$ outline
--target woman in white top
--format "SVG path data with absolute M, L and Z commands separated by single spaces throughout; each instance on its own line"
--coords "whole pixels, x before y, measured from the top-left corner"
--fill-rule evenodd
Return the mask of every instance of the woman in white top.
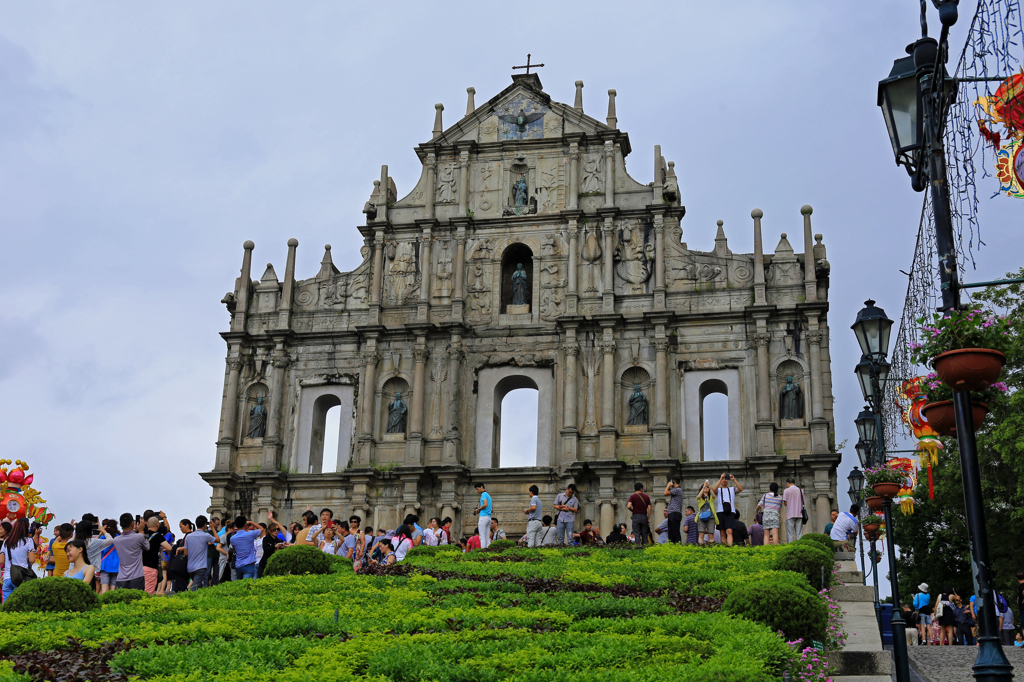
M 424 542 L 431 546 L 448 545 L 448 540 L 447 533 L 441 526 L 441 521 L 439 517 L 434 517 L 429 520 L 428 526 L 424 531 Z M 431 537 L 427 538 L 428 533 Z
M 341 542 L 335 536 L 335 532 L 333 526 L 327 526 L 323 532 L 323 539 L 320 543 L 319 547 L 324 553 L 332 555 L 337 555 Z
M 757 505 L 757 509 L 763 509 L 763 523 L 762 525 L 768 536 L 766 544 L 775 545 L 779 545 L 779 530 L 781 522 L 781 512 L 783 500 L 783 496 L 778 494 L 779 484 L 773 481 L 769 487 L 770 491 L 762 496 Z
M 84 581 L 87 585 L 91 585 L 95 572 L 94 567 L 86 561 L 86 554 L 85 543 L 80 540 L 72 540 L 66 544 L 65 548 L 69 561 L 69 569 L 65 572 L 64 577 Z
M 4 541 L 0 555 L 0 560 L 3 564 L 3 601 L 7 600 L 16 588 L 12 580 L 12 566 L 19 566 L 27 570 L 31 570 L 31 566 L 37 559 L 34 543 L 30 535 L 28 519 L 20 518 L 13 523 L 12 529 Z
M 401 562 L 412 547 L 412 529 L 408 526 L 403 524 L 395 531 L 395 535 L 391 540 L 392 547 L 396 556 L 396 562 Z

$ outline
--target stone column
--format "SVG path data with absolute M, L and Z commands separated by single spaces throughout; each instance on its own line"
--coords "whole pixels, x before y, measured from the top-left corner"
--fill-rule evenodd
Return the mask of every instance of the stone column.
M 572 218 L 569 222 L 568 232 L 569 236 L 568 287 L 568 295 L 576 295 L 578 292 L 577 272 L 578 240 L 579 232 L 576 219 Z
M 664 237 L 665 233 L 664 216 L 659 214 L 654 217 L 655 247 L 655 280 L 654 305 L 655 309 L 665 309 L 665 252 Z
M 756 440 L 755 450 L 758 457 L 765 457 L 774 455 L 775 451 L 774 434 L 774 422 L 772 418 L 771 404 L 769 364 L 769 347 L 771 336 L 767 332 L 766 316 L 762 316 L 756 320 L 758 332 L 754 334 L 752 340 L 756 348 L 757 356 L 756 403 L 757 422 L 755 426 Z
M 602 230 L 604 238 L 603 269 L 603 295 L 610 296 L 614 294 L 614 245 L 613 241 L 614 233 L 614 225 L 612 217 L 605 217 Z
M 456 250 L 454 269 L 454 290 L 452 300 L 452 318 L 456 321 L 462 321 L 464 294 L 465 247 L 467 238 L 465 227 L 460 226 L 455 234 Z
M 821 359 L 821 345 L 823 333 L 818 327 L 818 315 L 808 315 L 809 329 L 805 333 L 805 340 L 808 346 L 811 399 L 811 418 L 809 422 L 811 430 L 811 453 L 822 454 L 829 452 L 828 435 L 828 421 L 824 418 L 823 389 Z
M 574 334 L 570 342 L 567 338 L 567 344 L 564 350 L 565 356 L 565 386 L 563 420 L 563 429 L 575 429 L 577 425 L 577 373 L 576 360 L 580 349 Z
M 667 353 L 668 342 L 667 338 L 656 338 L 654 342 L 656 353 L 656 371 L 654 399 L 655 405 L 655 426 L 668 426 L 667 384 L 668 378 Z
M 431 283 L 431 229 L 428 227 L 423 229 L 421 238 L 420 265 L 421 277 L 419 289 L 419 302 L 417 312 L 417 317 L 418 321 L 423 322 L 427 321 L 429 306 Z
M 365 367 L 364 379 L 362 389 L 359 395 L 359 449 L 356 464 L 360 466 L 368 466 L 372 463 L 373 429 L 375 402 L 376 373 L 379 355 L 375 348 L 375 341 L 371 340 L 361 354 L 361 359 Z
M 376 228 L 375 231 L 373 260 L 372 267 L 372 279 L 370 297 L 370 306 L 380 306 L 381 299 L 383 261 L 383 250 L 385 237 L 383 228 Z
M 615 206 L 614 195 L 615 169 L 615 147 L 611 140 L 604 141 L 605 173 L 605 194 L 604 207 L 609 208 Z
M 233 455 L 235 451 L 237 428 L 238 394 L 240 375 L 243 363 L 238 354 L 238 346 L 229 349 L 229 355 L 226 361 L 227 368 L 225 379 L 222 401 L 220 433 L 217 445 L 217 454 L 215 464 L 215 471 L 231 471 Z
M 459 160 L 460 166 L 460 172 L 458 193 L 459 209 L 458 216 L 462 217 L 467 215 L 468 203 L 469 158 L 469 151 L 461 151 Z
M 766 289 L 764 267 L 763 244 L 761 230 L 761 220 L 763 213 L 761 209 L 755 208 L 751 213 L 754 223 L 754 254 L 753 258 L 754 278 L 754 305 L 759 306 L 766 305 Z
M 461 387 L 461 363 L 464 353 L 461 346 L 461 340 L 459 335 L 453 334 L 450 346 L 448 350 L 449 362 L 447 385 L 447 405 L 446 416 L 447 426 L 443 454 L 443 463 L 447 465 L 459 464 L 460 460 L 460 452 L 461 438 L 459 424 L 459 411 Z
M 615 459 L 615 448 L 617 431 L 615 423 L 615 350 L 616 346 L 610 328 L 605 328 L 605 337 L 601 344 L 603 354 L 602 369 L 602 403 L 600 437 L 600 459 Z
M 410 410 L 410 431 L 407 444 L 406 465 L 420 465 L 422 461 L 422 438 L 426 384 L 424 375 L 428 352 L 425 347 L 425 337 L 418 337 L 413 354 L 415 363 L 414 368 L 412 395 Z
M 578 169 L 580 153 L 578 143 L 572 141 L 569 146 L 569 176 L 567 192 L 568 194 L 568 206 L 569 210 L 578 210 L 579 181 L 578 180 Z
M 263 440 L 262 471 L 276 471 L 279 465 L 279 457 L 281 448 L 280 437 L 280 422 L 282 410 L 282 405 L 286 393 L 285 372 L 290 363 L 290 359 L 285 349 L 283 338 L 278 338 L 273 361 L 273 369 L 270 388 L 270 405 L 268 410 L 266 435 Z
M 434 207 L 435 198 L 436 156 L 432 153 L 428 153 L 424 165 L 426 172 L 426 183 L 424 203 L 425 203 L 425 217 L 428 219 L 433 219 L 435 215 L 435 205 Z

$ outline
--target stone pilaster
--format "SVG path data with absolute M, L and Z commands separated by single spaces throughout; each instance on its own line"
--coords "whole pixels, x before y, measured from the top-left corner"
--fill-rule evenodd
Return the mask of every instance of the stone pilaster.
M 570 142 L 569 149 L 569 161 L 568 200 L 568 209 L 573 210 L 578 209 L 579 182 L 578 177 L 578 173 L 580 154 L 578 142 Z
M 824 335 L 818 324 L 818 316 L 808 314 L 808 329 L 804 336 L 808 348 L 811 398 L 811 417 L 809 421 L 811 432 L 811 452 L 815 454 L 824 454 L 829 452 L 828 437 L 828 422 L 824 416 L 823 388 L 821 358 L 821 343 Z
M 771 337 L 767 332 L 766 319 L 760 316 L 757 320 L 758 332 L 754 334 L 752 341 L 756 348 L 757 358 L 756 405 L 757 421 L 755 425 L 756 438 L 755 451 L 759 457 L 771 456 L 775 453 L 774 432 L 774 423 L 772 419 L 771 408 L 769 361 L 769 348 Z
M 659 213 L 654 216 L 655 248 L 655 273 L 654 310 L 664 310 L 666 306 L 665 260 L 665 232 L 664 215 Z
M 604 327 L 604 338 L 600 345 L 603 354 L 602 369 L 602 394 L 600 440 L 600 459 L 604 460 L 615 459 L 615 451 L 617 431 L 615 420 L 615 356 L 616 344 L 612 334 L 612 327 Z
M 355 462 L 356 466 L 370 466 L 373 462 L 373 450 L 374 442 L 373 433 L 376 383 L 376 371 L 380 356 L 376 349 L 376 338 L 370 338 L 360 356 L 365 369 L 363 383 L 358 399 L 359 431 L 358 440 L 359 444 Z
M 610 208 L 615 206 L 615 192 L 614 194 L 616 150 L 614 144 L 611 140 L 604 141 L 604 159 L 605 185 L 604 208 Z
M 656 360 L 656 368 L 654 384 L 654 423 L 652 427 L 653 441 L 653 459 L 666 459 L 670 457 L 670 429 L 668 421 L 668 384 L 669 378 L 667 354 L 668 346 L 668 340 L 664 335 L 664 327 L 660 326 L 656 328 L 656 337 L 654 341 Z
M 579 231 L 576 217 L 571 217 L 568 225 L 569 243 L 568 282 L 566 315 L 573 316 L 577 314 L 578 292 L 577 272 L 578 268 L 578 241 Z
M 614 238 L 615 234 L 613 216 L 605 216 L 602 228 L 604 240 L 603 255 L 603 279 L 602 283 L 603 301 L 602 311 L 606 313 L 614 313 Z
M 435 198 L 436 158 L 433 153 L 428 153 L 423 165 L 426 173 L 425 201 L 425 216 L 429 219 L 435 218 L 435 208 L 434 204 Z
M 406 464 L 417 466 L 422 464 L 424 407 L 425 403 L 424 396 L 426 390 L 425 373 L 425 365 L 429 354 L 425 347 L 425 337 L 419 337 L 413 351 L 414 363 L 412 398 L 410 409 L 410 429 L 406 449 Z
M 460 225 L 457 229 L 455 236 L 456 245 L 456 254 L 454 268 L 454 292 L 452 300 L 452 317 L 453 321 L 460 322 L 463 318 L 465 261 L 466 229 L 464 225 Z
M 430 226 L 425 226 L 422 230 L 420 241 L 421 241 L 421 251 L 420 255 L 421 259 L 420 267 L 421 273 L 421 280 L 419 290 L 419 301 L 417 309 L 417 320 L 421 322 L 426 322 L 428 318 L 431 284 L 431 275 L 432 271 L 431 264 L 431 248 L 432 234 Z
M 459 164 L 460 168 L 458 194 L 459 207 L 458 214 L 461 217 L 467 215 L 468 203 L 469 161 L 469 151 L 461 151 L 459 157 Z
M 374 248 L 371 278 L 371 285 L 369 309 L 369 324 L 379 324 L 381 305 L 381 297 L 383 274 L 383 268 L 385 235 L 383 227 L 375 227 Z
M 226 360 L 226 369 L 221 412 L 220 434 L 217 443 L 217 452 L 214 471 L 230 471 L 233 467 L 236 444 L 238 402 L 238 394 L 240 374 L 243 364 L 237 344 L 233 344 Z
M 447 429 L 444 441 L 443 462 L 446 466 L 461 463 L 461 433 L 459 425 L 459 406 L 461 402 L 461 366 L 464 355 L 459 335 L 453 334 L 451 343 L 447 352 L 449 357 L 447 409 Z
M 563 427 L 560 433 L 562 444 L 562 456 L 561 463 L 569 463 L 578 460 L 578 440 L 579 432 L 577 426 L 577 359 L 580 348 L 575 335 L 575 328 L 569 328 L 567 332 L 567 336 L 564 349 L 565 367 L 564 372 Z

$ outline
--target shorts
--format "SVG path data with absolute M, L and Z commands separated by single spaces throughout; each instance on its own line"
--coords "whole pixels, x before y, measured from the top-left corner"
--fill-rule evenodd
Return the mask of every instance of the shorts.
M 144 587 L 145 591 L 152 595 L 155 593 L 158 581 L 158 573 L 157 568 L 143 567 L 144 579 Z
M 116 581 L 117 572 L 110 572 L 102 571 L 97 574 L 100 584 L 103 585 L 114 586 Z
M 932 615 L 928 614 L 920 614 L 920 625 L 931 626 L 933 620 Z
M 714 517 L 710 518 L 712 519 L 702 520 L 698 518 L 697 523 L 697 530 L 698 536 L 705 534 L 712 534 L 716 529 L 716 525 L 714 522 Z

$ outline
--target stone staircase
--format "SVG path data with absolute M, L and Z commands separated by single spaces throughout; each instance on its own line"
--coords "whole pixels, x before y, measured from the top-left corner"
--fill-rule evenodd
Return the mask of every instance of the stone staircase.
M 862 572 L 857 570 L 853 553 L 836 552 L 836 560 L 840 565 L 839 579 L 846 585 L 834 589 L 833 594 L 844 612 L 843 626 L 847 634 L 847 644 L 842 651 L 826 652 L 835 682 L 892 682 L 892 655 L 883 649 L 873 604 L 873 587 L 862 585 L 863 579 Z

